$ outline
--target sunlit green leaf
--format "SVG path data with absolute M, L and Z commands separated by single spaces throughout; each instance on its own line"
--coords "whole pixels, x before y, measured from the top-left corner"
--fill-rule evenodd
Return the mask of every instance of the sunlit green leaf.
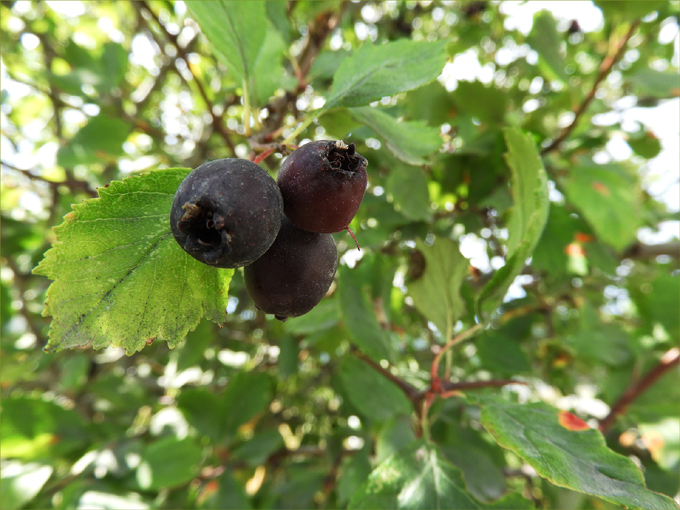
M 565 411 L 559 411 L 543 403 L 525 404 L 510 403 L 496 397 L 481 398 L 482 410 L 481 420 L 484 426 L 500 445 L 513 451 L 536 470 L 538 474 L 556 485 L 595 496 L 629 508 L 677 510 L 677 505 L 669 498 L 645 488 L 642 472 L 631 460 L 608 449 L 601 433 L 589 427 L 583 420 Z
M 446 60 L 445 41 L 429 42 L 417 42 L 404 39 L 380 45 L 376 45 L 366 42 L 350 57 L 343 62 L 335 73 L 332 92 L 325 104 L 325 108 L 343 106 L 348 107 L 363 106 L 383 97 L 414 89 L 436 79 L 441 72 Z
M 534 16 L 533 27 L 527 38 L 527 42 L 538 54 L 542 67 L 547 73 L 550 79 L 556 78 L 564 83 L 568 83 L 569 77 L 565 70 L 564 58 L 560 47 L 564 38 L 557 31 L 556 22 L 552 14 L 547 11 L 541 11 Z
M 605 165 L 598 165 L 591 162 L 573 166 L 564 182 L 564 188 L 569 199 L 579 210 L 601 240 L 620 251 L 633 242 L 642 223 L 640 197 L 640 192 L 634 180 L 615 164 Z
M 44 315 L 53 317 L 47 349 L 53 351 L 85 345 L 96 347 L 122 346 L 131 354 L 158 338 L 174 346 L 205 317 L 218 323 L 224 321 L 228 286 L 233 270 L 221 270 L 207 266 L 193 259 L 178 246 L 170 230 L 169 215 L 175 191 L 189 171 L 183 168 L 158 171 L 112 183 L 109 187 L 98 190 L 101 197 L 75 205 L 63 224 L 56 228 L 57 240 L 34 272 L 55 280 L 50 287 Z
M 354 496 L 350 502 L 349 508 L 356 509 L 370 508 L 393 509 L 479 509 L 496 508 L 513 509 L 532 508 L 530 502 L 518 496 L 508 496 L 491 505 L 487 505 L 476 500 L 469 494 L 459 469 L 447 462 L 435 446 L 424 441 L 418 441 L 407 449 L 388 458 L 373 471 L 366 482 Z
M 505 265 L 498 270 L 484 288 L 478 298 L 478 306 L 483 306 L 484 302 L 492 298 L 502 298 L 516 276 L 520 273 L 539 240 L 547 220 L 549 207 L 547 176 L 534 142 L 530 137 L 517 128 L 505 128 L 504 134 L 508 151 L 505 156 L 511 171 L 511 188 L 514 202 L 508 227 L 509 233 L 507 258 Z

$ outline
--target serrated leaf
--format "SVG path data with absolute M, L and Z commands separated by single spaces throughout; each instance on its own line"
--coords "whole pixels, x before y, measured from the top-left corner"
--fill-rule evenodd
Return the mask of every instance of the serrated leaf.
M 392 169 L 386 183 L 386 187 L 387 191 L 391 197 L 395 209 L 409 219 L 417 221 L 427 221 L 431 219 L 433 211 L 431 205 L 428 186 L 428 181 L 426 176 L 422 170 L 418 168 L 395 165 Z
M 461 253 L 456 243 L 448 238 L 437 238 L 433 246 L 428 246 L 420 239 L 416 240 L 417 249 L 425 256 L 425 269 L 422 277 L 408 285 L 408 290 L 414 301 L 416 308 L 431 321 L 436 325 L 445 340 L 451 336 L 455 322 L 465 311 L 465 304 L 460 295 L 460 288 L 468 270 L 469 262 Z
M 378 322 L 369 302 L 360 285 L 356 280 L 352 270 L 344 265 L 338 268 L 339 277 L 338 291 L 340 308 L 348 331 L 354 343 L 373 359 L 377 361 L 384 359 L 390 360 L 392 356 L 389 344 L 389 338 Z
M 563 39 L 557 31 L 556 22 L 552 14 L 547 11 L 541 11 L 534 16 L 534 21 L 532 29 L 527 38 L 527 42 L 539 55 L 539 62 L 542 68 L 549 78 L 556 78 L 564 83 L 568 83 L 569 77 L 565 70 L 564 59 L 560 50 L 560 46 Z
M 352 356 L 345 356 L 341 361 L 339 367 L 339 378 L 350 402 L 366 417 L 379 421 L 386 421 L 396 415 L 410 415 L 413 411 L 413 406 L 401 390 L 393 383 L 365 362 Z M 371 391 L 366 391 L 368 387 Z
M 366 107 L 350 109 L 352 116 L 358 121 L 372 128 L 385 143 L 388 149 L 400 160 L 413 165 L 423 165 L 426 161 L 422 158 L 435 152 L 442 144 L 439 129 L 427 126 L 423 121 L 399 121 L 378 108 Z
M 342 106 L 349 107 L 363 106 L 383 97 L 414 89 L 432 81 L 438 77 L 442 70 L 447 58 L 445 49 L 446 41 L 418 42 L 405 39 L 380 45 L 365 43 L 350 57 L 343 61 L 334 76 L 332 93 L 325 104 L 325 108 Z
M 564 183 L 564 190 L 568 198 L 582 214 L 599 238 L 620 252 L 636 239 L 638 229 L 642 224 L 641 206 L 639 192 L 636 184 L 617 164 L 600 165 L 591 162 L 572 167 Z
M 477 307 L 481 310 L 489 299 L 502 297 L 517 276 L 522 270 L 526 261 L 531 255 L 540 238 L 547 220 L 549 209 L 549 194 L 546 173 L 533 140 L 516 127 L 503 129 L 508 152 L 504 155 L 511 172 L 511 182 L 514 205 L 509 223 L 508 253 L 505 265 L 498 270 L 484 287 L 477 300 Z
M 217 58 L 228 67 L 239 85 L 245 80 L 249 87 L 253 87 L 251 81 L 260 51 L 265 42 L 269 25 L 266 16 L 265 1 L 236 2 L 225 0 L 208 2 L 187 2 L 187 9 L 198 23 L 203 33 L 215 51 Z
M 510 403 L 496 397 L 478 397 L 482 406 L 481 423 L 500 445 L 514 452 L 537 471 L 539 475 L 556 485 L 599 497 L 608 501 L 628 507 L 650 510 L 678 510 L 678 505 L 666 496 L 650 491 L 645 487 L 642 473 L 631 460 L 607 448 L 605 440 L 600 432 L 589 428 L 583 421 L 567 412 L 558 410 L 542 403 L 524 404 Z
M 47 292 L 48 299 L 43 315 L 53 317 L 47 350 L 54 351 L 91 344 L 95 349 L 111 346 L 121 346 L 129 353 L 140 350 L 150 341 L 157 338 L 167 341 L 172 348 L 205 317 L 217 323 L 225 321 L 228 289 L 233 270 L 217 269 L 198 262 L 180 248 L 170 231 L 169 216 L 175 191 L 190 169 L 167 169 L 112 182 L 109 187 L 98 190 L 100 197 L 73 206 L 73 212 L 67 215 L 63 224 L 55 228 L 57 239 L 34 272 L 54 280 Z
M 532 507 L 529 501 L 516 495 L 507 496 L 491 505 L 487 505 L 474 499 L 468 492 L 459 469 L 448 462 L 435 446 L 424 441 L 418 441 L 404 450 L 389 457 L 372 472 L 368 479 L 350 501 L 349 508 L 354 509 L 483 509 L 492 508 L 519 509 Z

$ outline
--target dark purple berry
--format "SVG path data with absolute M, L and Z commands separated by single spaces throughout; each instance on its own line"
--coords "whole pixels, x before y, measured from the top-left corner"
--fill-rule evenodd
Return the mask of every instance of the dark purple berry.
M 269 250 L 256 261 L 244 268 L 244 278 L 247 291 L 257 307 L 266 313 L 273 314 L 280 320 L 305 314 L 317 305 L 325 295 L 333 280 L 337 266 L 337 251 L 332 235 L 308 232 L 299 229 L 284 217 L 277 238 Z
M 174 197 L 170 220 L 172 233 L 181 247 L 194 258 L 209 265 L 222 268 L 234 268 L 247 265 L 259 258 L 273 243 L 280 227 L 282 210 L 282 199 L 277 185 L 273 178 L 258 165 L 248 160 L 229 158 L 206 163 L 193 170 L 181 183 Z
M 325 233 L 335 233 L 346 229 L 356 213 L 363 199 L 367 187 L 366 159 L 355 152 L 354 144 L 347 145 L 341 141 L 325 141 L 309 142 L 291 153 L 281 166 L 277 181 L 283 197 L 285 215 L 299 228 L 310 232 Z

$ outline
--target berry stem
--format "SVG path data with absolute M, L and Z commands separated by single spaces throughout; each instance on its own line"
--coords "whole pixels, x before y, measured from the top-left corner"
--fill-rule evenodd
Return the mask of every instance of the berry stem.
M 258 164 L 262 161 L 268 157 L 275 151 L 275 147 L 270 147 L 264 151 L 256 157 L 253 160 L 254 163 Z
M 354 234 L 350 228 L 349 229 L 349 225 L 346 229 L 354 240 L 358 250 L 361 251 L 359 244 Z

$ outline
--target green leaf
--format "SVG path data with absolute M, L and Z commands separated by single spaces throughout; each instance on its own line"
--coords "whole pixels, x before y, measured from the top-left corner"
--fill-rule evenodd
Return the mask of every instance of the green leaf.
M 120 44 L 112 42 L 108 42 L 104 44 L 101 60 L 101 64 L 103 72 L 105 90 L 117 86 L 124 79 L 128 64 L 128 54 L 124 47 Z
M 349 458 L 345 457 L 343 461 L 337 483 L 338 501 L 338 506 L 345 507 L 350 500 L 371 473 L 371 466 L 367 455 L 364 450 L 357 452 Z
M 52 466 L 39 464 L 35 463 L 23 464 L 17 461 L 9 461 L 3 464 L 2 473 L 0 480 L 0 507 L 4 510 L 15 510 L 20 508 L 33 499 L 39 492 L 52 474 L 53 470 Z
M 478 298 L 478 309 L 483 309 L 487 301 L 493 298 L 502 298 L 516 276 L 520 274 L 527 260 L 531 255 L 540 238 L 547 220 L 549 209 L 549 194 L 546 173 L 533 140 L 516 127 L 503 129 L 508 152 L 504 155 L 511 172 L 511 182 L 514 205 L 512 209 L 509 224 L 508 254 L 505 265 L 497 271 L 483 289 Z
M 663 8 L 666 2 L 658 0 L 641 2 L 632 2 L 620 0 L 616 1 L 608 0 L 594 0 L 595 5 L 601 9 L 605 18 L 609 21 L 620 22 L 624 20 L 633 20 L 637 18 L 641 18 L 653 11 Z
M 506 93 L 493 86 L 487 86 L 480 82 L 476 81 L 472 82 L 460 81 L 453 95 L 458 112 L 491 124 L 502 124 L 507 109 L 508 97 Z
M 680 316 L 678 312 L 680 308 L 680 296 L 678 292 L 680 277 L 666 274 L 661 274 L 650 282 L 630 289 L 631 296 L 637 307 L 643 321 L 653 324 L 657 322 L 662 325 L 671 338 L 678 338 L 680 331 Z
M 364 293 L 352 270 L 343 265 L 338 268 L 339 277 L 338 292 L 341 311 L 350 336 L 355 344 L 376 361 L 384 359 L 390 360 L 392 356 L 387 335 L 378 322 L 367 297 Z
M 290 75 L 286 74 L 282 62 L 282 55 L 286 49 L 286 45 L 278 31 L 270 28 L 268 31 L 264 42 L 258 55 L 253 71 L 252 89 L 254 90 L 253 98 L 256 100 L 255 104 L 261 105 L 266 103 L 271 96 L 280 88 L 287 89 L 293 88 L 297 81 Z
M 177 404 L 189 424 L 195 428 L 198 432 L 211 438 L 213 442 L 223 441 L 221 426 L 224 418 L 224 411 L 219 397 L 214 393 L 208 391 L 204 388 L 190 388 L 182 389 L 177 398 Z
M 123 144 L 127 139 L 132 127 L 122 120 L 117 118 L 110 118 L 103 114 L 90 118 L 67 145 L 60 147 L 57 154 L 57 164 L 66 168 L 71 168 L 77 165 L 90 165 L 100 163 L 107 160 L 114 160 L 123 154 Z
M 464 279 L 467 275 L 469 264 L 468 260 L 462 256 L 456 243 L 448 238 L 437 238 L 433 246 L 428 246 L 420 239 L 416 240 L 417 249 L 425 256 L 425 269 L 422 277 L 408 285 L 408 290 L 414 301 L 416 308 L 431 321 L 436 325 L 445 341 L 450 338 L 456 321 L 465 311 L 465 305 L 460 293 L 460 288 Z
M 521 348 L 515 339 L 507 335 L 496 330 L 492 330 L 483 333 L 480 337 L 475 340 L 475 345 L 477 349 L 477 354 L 486 370 L 494 372 L 503 376 L 512 376 L 531 371 L 531 364 L 527 355 Z
M 187 8 L 199 25 L 203 33 L 215 51 L 217 58 L 228 67 L 239 85 L 245 80 L 250 87 L 254 86 L 251 82 L 258 57 L 266 38 L 269 25 L 267 21 L 264 1 L 235 2 L 226 0 L 208 2 L 187 2 Z
M 224 418 L 221 428 L 223 435 L 233 436 L 241 425 L 247 422 L 257 414 L 265 410 L 272 400 L 272 379 L 267 373 L 241 371 L 236 374 L 229 383 L 220 403 Z
M 213 268 L 193 259 L 179 247 L 170 230 L 169 215 L 175 191 L 189 169 L 167 169 L 112 182 L 109 187 L 99 189 L 100 197 L 75 205 L 62 224 L 55 228 L 57 240 L 33 272 L 55 280 L 47 291 L 48 299 L 43 315 L 53 317 L 47 351 L 54 351 L 91 344 L 95 349 L 111 346 L 122 346 L 129 354 L 140 350 L 150 341 L 157 338 L 165 340 L 174 348 L 204 316 L 217 323 L 225 321 L 228 287 L 233 271 Z
M 400 160 L 413 165 L 422 165 L 426 162 L 423 158 L 438 150 L 442 144 L 439 129 L 427 126 L 423 121 L 398 121 L 392 116 L 377 108 L 370 107 L 350 108 L 351 115 L 358 121 L 372 128 L 385 143 L 388 149 Z
M 367 418 L 378 421 L 386 421 L 396 415 L 410 415 L 413 411 L 413 406 L 403 392 L 393 383 L 367 363 L 352 356 L 345 356 L 341 361 L 339 367 L 339 378 L 350 402 Z
M 426 508 L 437 509 L 475 509 L 498 508 L 510 509 L 531 508 L 529 501 L 517 496 L 508 496 L 489 506 L 474 499 L 468 492 L 459 469 L 447 462 L 435 446 L 424 441 L 418 441 L 408 448 L 388 458 L 373 471 L 364 485 L 359 489 L 350 502 L 349 509 L 422 509 Z
M 558 32 L 556 26 L 556 22 L 552 14 L 547 11 L 541 11 L 534 16 L 533 27 L 527 38 L 527 42 L 539 55 L 539 64 L 542 70 L 547 74 L 549 79 L 558 79 L 564 83 L 570 81 L 565 69 L 564 59 L 560 50 L 560 46 L 563 42 L 563 38 Z
M 414 89 L 435 80 L 440 75 L 447 58 L 445 49 L 446 41 L 426 42 L 417 42 L 404 39 L 380 45 L 365 43 L 350 57 L 341 64 L 334 76 L 332 92 L 325 105 L 325 109 L 341 106 L 350 107 L 363 106 L 381 98 Z
M 50 455 L 56 456 L 63 455 L 80 448 L 87 444 L 91 439 L 87 429 L 81 417 L 76 411 L 64 409 L 53 401 L 46 401 L 39 398 L 21 396 L 3 398 L 2 407 L 2 420 L 0 420 L 0 435 L 2 439 L 2 453 L 4 458 L 36 459 Z
M 209 496 L 203 501 L 202 508 L 217 508 L 225 510 L 244 510 L 252 508 L 250 501 L 243 484 L 236 479 L 231 471 L 229 469 L 218 479 L 219 489 L 216 494 Z
M 251 467 L 255 467 L 265 463 L 271 454 L 284 447 L 284 443 L 283 438 L 277 429 L 271 429 L 256 434 L 248 441 L 233 449 L 231 453 L 235 458 L 243 460 Z
M 642 224 L 641 206 L 638 187 L 632 178 L 625 174 L 623 169 L 614 164 L 602 165 L 588 162 L 584 164 L 573 166 L 564 182 L 564 189 L 569 200 L 577 207 L 596 234 L 602 241 L 621 251 L 636 239 L 637 231 Z
M 635 153 L 640 156 L 647 159 L 651 159 L 657 156 L 661 152 L 662 148 L 661 142 L 652 131 L 641 130 L 636 133 L 629 133 L 626 139 L 626 142 Z
M 203 456 L 203 449 L 195 443 L 193 439 L 188 438 L 180 440 L 174 437 L 166 437 L 146 447 L 141 454 L 141 461 L 137 469 L 136 479 L 140 487 L 145 490 L 156 490 L 173 487 L 190 481 L 198 473 L 198 465 Z
M 631 460 L 608 449 L 601 433 L 588 427 L 582 420 L 565 411 L 560 411 L 542 403 L 522 404 L 510 403 L 496 397 L 478 397 L 482 406 L 481 423 L 498 443 L 505 448 L 510 449 L 536 470 L 539 475 L 556 485 L 599 497 L 605 500 L 627 507 L 662 510 L 677 510 L 677 505 L 670 498 L 646 489 L 642 473 Z
M 329 329 L 339 322 L 340 318 L 340 313 L 337 300 L 333 299 L 324 299 L 315 307 L 309 312 L 299 317 L 289 318 L 283 325 L 284 329 L 291 334 L 300 335 L 306 335 L 318 331 Z
M 431 219 L 433 211 L 429 194 L 427 177 L 422 170 L 418 168 L 395 165 L 392 169 L 386 183 L 386 189 L 392 199 L 395 209 L 409 219 L 417 221 L 427 221 Z
M 638 94 L 645 96 L 650 96 L 660 98 L 678 97 L 680 94 L 680 79 L 677 72 L 671 72 L 657 71 L 649 69 L 642 69 L 628 78 L 628 80 L 637 90 Z
M 267 0 L 265 3 L 268 20 L 277 30 L 283 39 L 286 45 L 290 44 L 292 35 L 290 22 L 287 15 L 287 9 L 286 2 L 282 2 L 277 0 Z

